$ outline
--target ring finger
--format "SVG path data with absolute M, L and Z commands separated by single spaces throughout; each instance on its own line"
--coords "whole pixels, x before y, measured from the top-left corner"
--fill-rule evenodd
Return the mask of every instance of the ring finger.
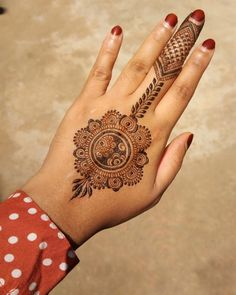
M 198 84 L 212 57 L 214 53 L 215 43 L 213 39 L 208 39 L 202 43 L 202 45 L 195 49 L 188 60 L 179 76 L 168 91 L 155 110 L 156 124 L 162 129 L 166 131 L 164 132 L 168 135 L 171 131 L 182 114 L 189 102 Z

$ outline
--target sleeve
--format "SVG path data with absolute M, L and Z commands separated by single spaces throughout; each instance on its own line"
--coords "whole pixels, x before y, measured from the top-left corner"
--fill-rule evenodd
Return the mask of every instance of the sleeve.
M 69 241 L 59 228 L 55 225 L 46 213 L 23 191 L 16 191 L 14 194 L 10 195 L 6 201 L 0 203 L 0 294 L 8 295 L 25 295 L 29 294 L 38 295 L 45 295 L 59 283 L 79 262 L 79 260 Z

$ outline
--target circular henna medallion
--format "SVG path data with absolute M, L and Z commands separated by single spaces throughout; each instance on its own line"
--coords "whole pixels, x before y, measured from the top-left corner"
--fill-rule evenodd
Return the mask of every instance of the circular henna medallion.
M 132 142 L 128 136 L 120 130 L 119 131 L 114 129 L 115 130 L 103 130 L 96 135 L 91 142 L 89 146 L 89 154 L 94 163 L 97 167 L 109 172 L 114 170 L 116 171 L 124 167 L 129 161 L 132 157 Z
M 74 152 L 75 160 L 75 168 L 77 172 L 81 174 L 82 178 L 74 180 L 74 196 L 92 195 L 92 189 L 99 189 L 110 188 L 117 192 L 123 185 L 133 185 L 137 183 L 142 179 L 143 171 L 143 166 L 148 163 L 148 158 L 145 150 L 151 145 L 151 135 L 149 130 L 145 127 L 137 124 L 137 118 L 130 116 L 122 115 L 117 111 L 109 111 L 99 120 L 88 120 L 88 126 L 77 131 L 74 137 L 74 142 L 77 148 Z

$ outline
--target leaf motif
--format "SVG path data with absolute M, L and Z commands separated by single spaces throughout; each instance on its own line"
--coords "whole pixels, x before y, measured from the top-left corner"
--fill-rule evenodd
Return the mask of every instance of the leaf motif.
M 92 189 L 90 185 L 88 183 L 87 187 L 89 198 L 92 194 Z
M 158 95 L 161 89 L 161 87 L 165 84 L 162 82 L 157 83 L 157 82 L 156 78 L 153 78 L 153 80 L 142 95 L 137 102 L 133 105 L 131 109 L 131 113 L 133 117 L 142 118 L 148 109 L 152 102 Z
M 135 112 L 135 108 L 133 104 L 131 111 L 131 113 L 134 113 Z
M 84 188 L 82 192 L 80 197 L 84 197 L 87 193 L 87 186 L 84 186 Z
M 137 119 L 138 118 L 142 118 L 143 116 L 144 115 L 137 113 L 139 114 L 136 114 Z

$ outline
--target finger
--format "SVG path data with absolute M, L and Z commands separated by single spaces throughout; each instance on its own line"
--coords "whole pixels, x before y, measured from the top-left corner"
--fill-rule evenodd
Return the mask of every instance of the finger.
M 156 120 L 156 124 L 158 124 L 159 128 L 163 128 L 168 135 L 175 125 L 181 115 L 187 106 L 189 102 L 193 95 L 196 88 L 214 53 L 215 43 L 213 39 L 208 39 L 202 43 L 199 47 L 194 50 L 184 67 L 181 73 L 172 86 L 169 90 L 156 108 L 155 113 Z
M 172 140 L 172 142 L 166 147 L 156 173 L 156 178 L 154 186 L 154 192 L 157 196 L 161 196 L 165 191 L 174 179 L 181 168 L 184 157 L 193 140 L 193 133 L 183 133 Z
M 149 96 L 154 96 L 154 100 L 150 107 L 151 110 L 154 110 L 156 106 L 169 88 L 172 84 L 180 72 L 185 61 L 189 53 L 196 41 L 203 27 L 205 18 L 204 12 L 201 10 L 196 10 L 189 15 L 183 22 L 177 31 L 165 47 L 160 56 L 156 61 L 147 76 L 138 89 L 134 92 L 133 96 L 133 100 L 136 101 L 138 97 L 142 97 L 146 93 L 146 89 L 152 87 L 152 91 L 149 92 Z
M 155 61 L 160 54 L 166 43 L 173 34 L 174 28 L 177 23 L 177 18 L 175 14 L 169 14 L 164 21 L 161 21 L 153 30 L 145 40 L 131 60 L 128 63 L 122 72 L 113 86 L 110 92 L 115 92 L 119 91 L 119 93 L 124 95 L 128 95 L 135 91 L 147 74 Z
M 106 91 L 112 76 L 113 67 L 118 55 L 122 41 L 123 36 L 122 32 L 122 28 L 119 26 L 115 26 L 107 35 L 101 46 L 99 53 L 94 65 L 91 70 L 87 80 L 85 84 L 83 92 L 91 96 L 95 97 L 103 95 Z

